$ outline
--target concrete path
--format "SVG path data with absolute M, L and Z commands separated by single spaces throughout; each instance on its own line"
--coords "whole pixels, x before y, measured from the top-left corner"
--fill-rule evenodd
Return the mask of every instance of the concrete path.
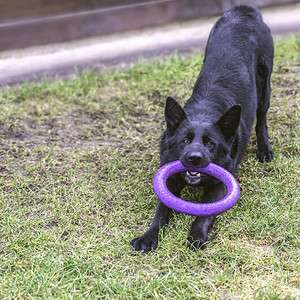
M 161 55 L 166 52 L 179 51 L 189 51 L 192 49 L 204 49 L 209 32 L 217 17 L 211 17 L 209 18 L 177 23 L 167 25 L 158 27 L 144 29 L 98 37 L 64 43 L 29 48 L 10 51 L 0 52 L 0 86 L 14 84 L 29 80 L 35 80 L 45 75 L 51 77 L 55 75 L 64 76 L 74 73 L 74 69 L 80 69 L 88 67 L 95 67 L 101 69 L 119 63 L 130 61 L 142 56 Z M 263 9 L 262 10 L 264 20 L 270 27 L 273 35 L 295 33 L 300 33 L 300 3 Z

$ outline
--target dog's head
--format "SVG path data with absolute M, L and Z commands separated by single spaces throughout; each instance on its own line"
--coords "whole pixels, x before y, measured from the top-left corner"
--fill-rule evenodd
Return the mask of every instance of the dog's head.
M 241 109 L 240 105 L 235 105 L 230 108 L 216 121 L 212 120 L 208 115 L 193 113 L 188 116 L 178 102 L 171 97 L 168 97 L 166 102 L 165 111 L 165 116 L 167 127 L 167 133 L 173 152 L 182 163 L 186 167 L 194 166 L 202 168 L 207 166 L 211 162 L 224 166 L 230 156 L 232 144 L 240 122 Z M 203 173 L 195 172 L 187 172 L 183 174 L 185 180 L 188 184 L 195 185 L 199 184 L 202 180 Z

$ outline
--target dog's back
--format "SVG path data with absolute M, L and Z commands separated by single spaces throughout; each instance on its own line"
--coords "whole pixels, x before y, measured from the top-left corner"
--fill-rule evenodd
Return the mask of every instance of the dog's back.
M 256 8 L 248 6 L 239 6 L 224 13 L 211 30 L 206 48 L 204 61 L 202 69 L 193 90 L 193 94 L 184 107 L 186 114 L 192 118 L 198 118 L 197 113 L 210 115 L 210 118 L 217 120 L 230 107 L 235 104 L 240 104 L 242 107 L 242 113 L 239 133 L 241 137 L 237 162 L 240 161 L 248 143 L 251 133 L 250 128 L 252 128 L 256 115 L 258 120 L 258 127 L 261 122 L 260 114 L 264 116 L 269 106 L 270 90 L 270 78 L 273 66 L 273 40 L 269 29 L 262 19 L 261 13 Z M 261 161 L 265 159 L 263 154 L 258 154 Z M 215 108 L 210 112 L 212 106 Z M 267 156 L 267 160 L 272 159 Z

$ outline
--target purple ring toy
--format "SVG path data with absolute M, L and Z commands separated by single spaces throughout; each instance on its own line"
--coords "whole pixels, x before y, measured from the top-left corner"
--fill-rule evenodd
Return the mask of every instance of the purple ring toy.
M 153 182 L 154 191 L 160 200 L 168 207 L 181 213 L 197 216 L 204 215 L 216 215 L 225 212 L 236 204 L 240 194 L 240 188 L 235 178 L 230 172 L 218 165 L 211 163 L 206 168 L 188 167 L 184 167 L 180 161 L 178 160 L 169 163 L 161 167 L 155 175 Z M 227 193 L 225 197 L 218 201 L 210 203 L 194 203 L 183 200 L 177 197 L 170 192 L 167 187 L 166 182 L 169 177 L 174 174 L 183 171 L 195 171 L 207 174 L 212 176 L 224 183 L 227 189 Z

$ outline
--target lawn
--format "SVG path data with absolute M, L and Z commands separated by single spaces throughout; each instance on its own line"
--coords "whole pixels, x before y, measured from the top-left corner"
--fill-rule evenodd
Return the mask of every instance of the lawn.
M 300 209 L 299 168 L 300 36 L 277 38 L 272 85 L 272 99 L 268 117 L 270 140 L 276 156 L 271 163 L 263 164 L 256 161 L 256 136 L 252 136 L 247 153 L 236 174 L 241 187 L 241 196 L 236 206 L 219 216 L 210 235 L 206 250 L 194 252 L 184 246 L 193 217 L 176 213 L 161 238 L 157 250 L 147 254 L 134 251 L 128 243 L 135 237 L 143 233 L 151 223 L 157 201 L 152 186 L 152 179 L 159 166 L 159 141 L 164 128 L 164 100 L 170 94 L 183 103 L 189 98 L 204 57 L 198 53 L 184 57 L 175 54 L 168 57 L 140 61 L 123 70 L 101 72 L 86 70 L 68 80 L 44 80 L 36 83 L 25 83 L 18 87 L 5 87 L 0 95 L 0 299 L 94 299 L 98 298 L 119 299 L 300 299 Z

